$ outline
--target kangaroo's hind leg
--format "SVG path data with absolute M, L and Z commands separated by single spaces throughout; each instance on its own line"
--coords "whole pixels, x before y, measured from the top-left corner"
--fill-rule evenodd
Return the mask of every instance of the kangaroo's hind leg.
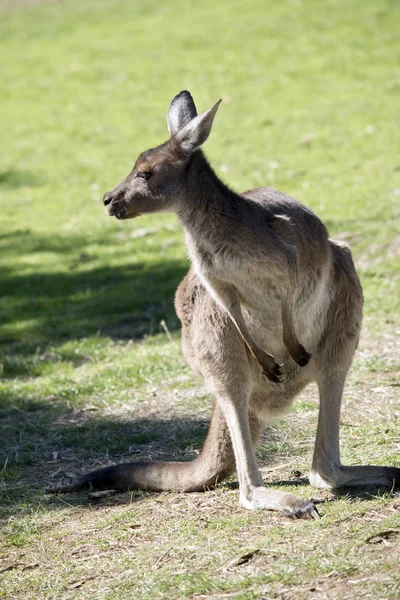
M 339 444 L 339 432 L 340 410 L 341 401 L 346 372 L 339 371 L 322 375 L 318 383 L 320 394 L 320 407 L 315 447 L 310 478 L 310 482 L 314 487 L 330 489 L 344 487 L 365 486 L 369 485 L 391 487 L 400 484 L 400 469 L 395 467 L 377 466 L 373 465 L 347 466 L 341 464 Z
M 352 466 L 341 465 L 339 443 L 340 409 L 345 380 L 357 346 L 362 316 L 362 290 L 356 274 L 349 250 L 331 241 L 335 269 L 334 282 L 336 293 L 332 301 L 325 333 L 316 360 L 317 381 L 320 395 L 320 404 L 318 425 L 310 481 L 315 487 L 326 488 L 333 488 L 370 485 L 391 487 L 400 484 L 400 468 L 370 465 Z

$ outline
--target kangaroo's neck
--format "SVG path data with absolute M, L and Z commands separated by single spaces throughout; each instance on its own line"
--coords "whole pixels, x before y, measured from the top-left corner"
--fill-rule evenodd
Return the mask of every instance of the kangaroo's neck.
M 189 166 L 187 191 L 181 201 L 177 212 L 186 232 L 202 229 L 208 229 L 211 225 L 213 229 L 222 221 L 233 221 L 237 212 L 237 204 L 241 201 L 240 197 L 228 188 L 218 177 L 206 159 L 201 151 L 196 151 Z

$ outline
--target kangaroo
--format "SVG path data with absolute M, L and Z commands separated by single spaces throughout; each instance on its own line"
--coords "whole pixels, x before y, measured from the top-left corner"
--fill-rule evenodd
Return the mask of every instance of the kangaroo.
M 85 488 L 199 491 L 212 487 L 237 470 L 239 481 L 240 505 L 247 509 L 277 510 L 293 518 L 319 518 L 315 505 L 288 493 L 267 489 L 257 468 L 254 450 L 264 423 L 288 410 L 297 394 L 310 382 L 317 382 L 320 398 L 319 415 L 310 481 L 317 488 L 370 485 L 390 487 L 400 483 L 400 468 L 378 466 L 343 466 L 340 461 L 339 438 L 340 407 L 344 384 L 359 338 L 362 317 L 363 295 L 349 248 L 344 244 L 329 239 L 325 226 L 310 210 L 291 197 L 269 188 L 256 189 L 243 194 L 234 193 L 217 177 L 200 148 L 209 136 L 220 101 L 199 116 L 189 91 L 181 91 L 171 102 L 167 116 L 170 139 L 165 143 L 140 155 L 128 176 L 103 197 L 108 214 L 122 220 L 153 212 L 172 211 L 176 213 L 184 229 L 187 248 L 192 264 L 176 293 L 175 306 L 182 325 L 182 345 L 184 354 L 193 368 L 202 375 L 215 400 L 209 431 L 201 453 L 193 462 L 125 463 L 93 471 L 68 485 L 52 488 L 57 492 L 77 491 Z

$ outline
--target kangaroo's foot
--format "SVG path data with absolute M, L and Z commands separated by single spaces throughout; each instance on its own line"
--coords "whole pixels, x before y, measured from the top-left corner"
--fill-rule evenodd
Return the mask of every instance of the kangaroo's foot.
M 319 514 L 314 504 L 310 501 L 305 501 L 291 494 L 268 489 L 263 486 L 248 486 L 245 492 L 241 492 L 240 499 L 241 506 L 250 510 L 260 509 L 275 510 L 282 512 L 284 515 L 294 519 L 302 518 L 309 519 L 319 519 Z
M 260 349 L 257 349 L 257 352 L 254 357 L 260 366 L 263 374 L 270 380 L 276 383 L 280 383 L 284 382 L 285 378 L 284 379 L 283 365 L 277 363 L 274 357 Z
M 315 467 L 314 466 L 310 474 L 310 482 L 313 487 L 325 489 L 333 489 L 343 487 L 371 486 L 391 488 L 400 487 L 400 468 L 392 467 L 369 465 L 355 466 L 333 465 L 325 465 L 321 468 Z

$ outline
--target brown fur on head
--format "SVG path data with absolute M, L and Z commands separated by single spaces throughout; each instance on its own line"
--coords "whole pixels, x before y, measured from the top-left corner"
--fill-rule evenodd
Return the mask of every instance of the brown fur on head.
M 132 170 L 124 180 L 110 191 L 105 194 L 104 201 L 108 214 L 119 219 L 126 219 L 136 217 L 143 213 L 177 210 L 177 203 L 187 190 L 187 168 L 193 155 L 209 136 L 214 118 L 220 102 L 216 103 L 210 110 L 198 115 L 193 101 L 188 91 L 183 91 L 174 98 L 170 105 L 167 116 L 168 126 L 171 136 L 167 142 L 153 149 L 147 150 L 139 156 Z
M 105 195 L 104 202 L 108 214 L 119 219 L 125 219 L 134 218 L 144 213 L 173 210 L 173 203 L 178 187 L 182 187 L 181 177 L 183 162 L 189 160 L 178 151 L 180 150 L 172 137 L 168 142 L 154 149 L 147 150 L 138 157 L 132 170 L 123 181 Z

